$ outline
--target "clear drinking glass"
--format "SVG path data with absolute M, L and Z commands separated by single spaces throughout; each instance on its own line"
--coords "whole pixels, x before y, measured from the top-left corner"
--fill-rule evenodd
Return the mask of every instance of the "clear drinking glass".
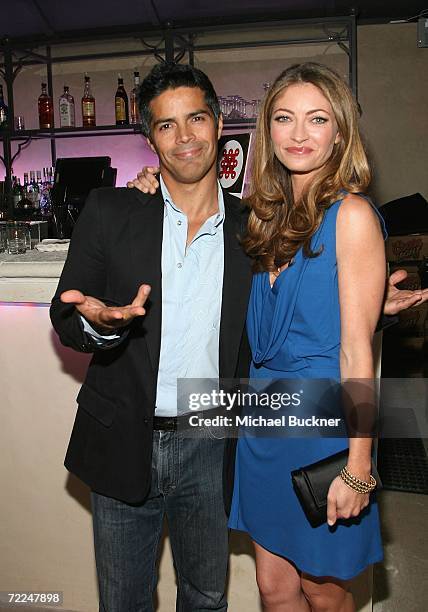
M 6 238 L 6 224 L 4 223 L 0 223 L 0 253 L 5 252 L 6 248 L 7 241 Z
M 234 98 L 234 96 L 227 96 L 226 101 L 227 118 L 233 118 Z
M 244 99 L 240 96 L 237 96 L 237 110 L 240 117 L 240 118 L 244 118 L 245 116 L 245 103 Z
M 226 103 L 225 105 L 226 100 L 224 96 L 218 96 L 218 99 L 220 107 L 221 112 L 223 115 L 224 118 L 226 115 Z
M 31 234 L 31 228 L 29 223 L 24 223 L 25 227 L 25 231 L 26 247 L 27 250 L 31 250 L 32 249 Z
M 257 118 L 258 116 L 260 104 L 260 99 L 252 99 L 251 103 L 252 111 L 252 118 Z
M 6 235 L 7 233 L 6 243 L 7 241 L 7 252 L 10 254 L 23 254 L 26 252 L 27 234 L 26 225 L 23 223 L 14 221 L 7 224 Z
M 15 115 L 14 121 L 15 129 L 16 131 L 25 130 L 25 121 L 24 116 L 20 115 L 16 116 Z

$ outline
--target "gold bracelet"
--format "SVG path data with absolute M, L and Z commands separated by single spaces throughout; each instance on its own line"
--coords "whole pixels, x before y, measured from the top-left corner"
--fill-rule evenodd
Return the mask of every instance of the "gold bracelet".
M 344 482 L 348 487 L 361 494 L 369 493 L 376 487 L 377 483 L 375 478 L 370 473 L 370 482 L 366 482 L 362 480 L 350 473 L 346 466 L 340 471 L 340 476 Z

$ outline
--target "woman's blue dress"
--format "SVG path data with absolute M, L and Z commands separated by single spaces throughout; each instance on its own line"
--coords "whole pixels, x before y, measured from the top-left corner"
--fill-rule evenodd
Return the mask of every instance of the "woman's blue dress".
M 378 511 L 375 495 L 371 494 L 371 503 L 357 519 L 341 520 L 333 528 L 325 524 L 315 528 L 310 525 L 292 487 L 290 472 L 342 450 L 348 446 L 347 437 L 322 437 L 313 438 L 247 436 L 244 431 L 238 441 L 236 458 L 235 481 L 229 525 L 232 529 L 248 532 L 252 539 L 266 549 L 293 562 L 299 570 L 315 576 L 331 576 L 342 579 L 350 579 L 362 571 L 366 566 L 382 560 L 382 550 Z M 342 200 L 338 200 L 326 211 L 321 225 L 312 239 L 312 251 L 323 250 L 317 258 L 307 258 L 298 250 L 292 265 L 280 274 L 271 289 L 268 272 L 254 275 L 247 320 L 247 327 L 253 358 L 249 377 L 257 384 L 257 379 L 340 379 L 339 351 L 340 347 L 340 318 L 336 250 L 336 218 Z

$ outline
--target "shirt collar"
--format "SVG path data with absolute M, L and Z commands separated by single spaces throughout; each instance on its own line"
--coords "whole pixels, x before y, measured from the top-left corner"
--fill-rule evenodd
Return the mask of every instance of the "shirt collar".
M 225 215 L 225 209 L 223 191 L 218 180 L 218 204 L 219 210 L 217 214 L 210 218 L 212 224 L 214 228 L 216 228 L 223 223 Z M 168 208 L 169 208 L 181 214 L 184 214 L 182 210 L 177 206 L 175 205 L 163 179 L 161 174 L 160 176 L 160 186 L 162 194 L 165 204 L 165 215 L 169 214 L 168 213 Z

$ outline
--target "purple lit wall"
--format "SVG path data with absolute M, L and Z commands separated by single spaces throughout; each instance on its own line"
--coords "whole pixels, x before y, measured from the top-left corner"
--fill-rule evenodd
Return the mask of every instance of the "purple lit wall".
M 76 126 L 82 126 L 81 109 L 81 98 L 83 90 L 83 75 L 87 71 L 91 77 L 93 94 L 96 100 L 96 117 L 97 125 L 111 125 L 115 124 L 114 109 L 114 96 L 117 86 L 117 73 L 122 73 L 128 96 L 132 87 L 133 60 L 128 58 L 115 61 L 92 61 L 54 64 L 53 84 L 54 94 L 55 126 L 59 126 L 58 100 L 64 85 L 68 85 L 75 100 Z M 157 159 L 147 145 L 143 135 L 121 135 L 99 136 L 76 138 L 56 138 L 57 157 L 107 156 L 111 157 L 113 167 L 118 169 L 116 186 L 124 186 L 128 180 L 134 178 L 143 165 L 155 164 Z M 24 116 L 26 129 L 38 128 L 37 100 L 40 93 L 40 83 L 47 80 L 44 66 L 26 67 L 19 73 L 14 86 L 15 114 Z M 24 172 L 41 169 L 51 165 L 49 140 L 33 141 L 23 150 L 13 164 L 13 173 L 22 179 Z M 147 73 L 150 66 L 140 68 L 142 76 Z M 17 144 L 13 143 L 13 155 L 17 149 Z M 0 180 L 4 169 L 0 164 Z
M 272 82 L 285 66 L 303 57 L 325 62 L 345 74 L 347 63 L 346 55 L 335 45 L 330 45 L 328 55 L 324 55 L 325 47 L 302 49 L 280 48 L 235 50 L 196 53 L 195 63 L 210 76 L 218 94 L 224 96 L 238 94 L 249 100 L 264 97 L 264 82 Z M 81 110 L 81 98 L 83 91 L 83 76 L 86 71 L 91 76 L 92 92 L 96 100 L 96 115 L 97 125 L 114 125 L 114 96 L 117 86 L 117 75 L 121 72 L 128 95 L 133 85 L 132 77 L 135 65 L 143 79 L 156 61 L 151 57 L 144 56 L 137 58 L 117 58 L 105 60 L 86 60 L 53 64 L 53 76 L 55 124 L 59 126 L 58 100 L 64 85 L 68 85 L 75 101 L 77 127 L 82 125 Z M 56 139 L 57 157 L 110 156 L 114 167 L 118 169 L 117 186 L 124 186 L 128 180 L 133 179 L 142 166 L 156 164 L 157 160 L 141 135 L 126 135 L 104 136 L 98 135 L 93 137 L 75 138 L 60 138 Z M 16 78 L 14 86 L 15 114 L 24 116 L 26 129 L 38 128 L 37 102 L 41 82 L 46 82 L 46 71 L 44 66 L 25 66 Z M 50 141 L 33 141 L 21 153 L 13 165 L 13 173 L 23 179 L 23 173 L 32 170 L 38 170 L 50 165 Z M 124 50 L 127 43 L 117 41 L 104 44 L 103 50 Z M 75 53 L 76 49 L 65 45 L 53 51 L 59 54 Z M 98 51 L 98 44 L 87 43 L 78 52 Z M 4 169 L 0 163 L 0 181 Z M 311 58 L 304 54 L 315 53 Z M 17 147 L 14 143 L 13 154 Z
M 113 137 L 107 136 L 101 136 L 93 137 L 57 139 L 56 143 L 57 157 L 110 156 L 112 161 L 112 166 L 118 169 L 116 186 L 125 186 L 127 181 L 135 177 L 137 172 L 145 165 L 152 165 L 157 163 L 157 156 L 152 153 L 142 135 L 118 135 Z M 14 174 L 22 178 L 24 173 L 30 170 L 37 170 L 50 165 L 50 142 L 38 140 L 31 143 L 21 154 L 13 164 Z

